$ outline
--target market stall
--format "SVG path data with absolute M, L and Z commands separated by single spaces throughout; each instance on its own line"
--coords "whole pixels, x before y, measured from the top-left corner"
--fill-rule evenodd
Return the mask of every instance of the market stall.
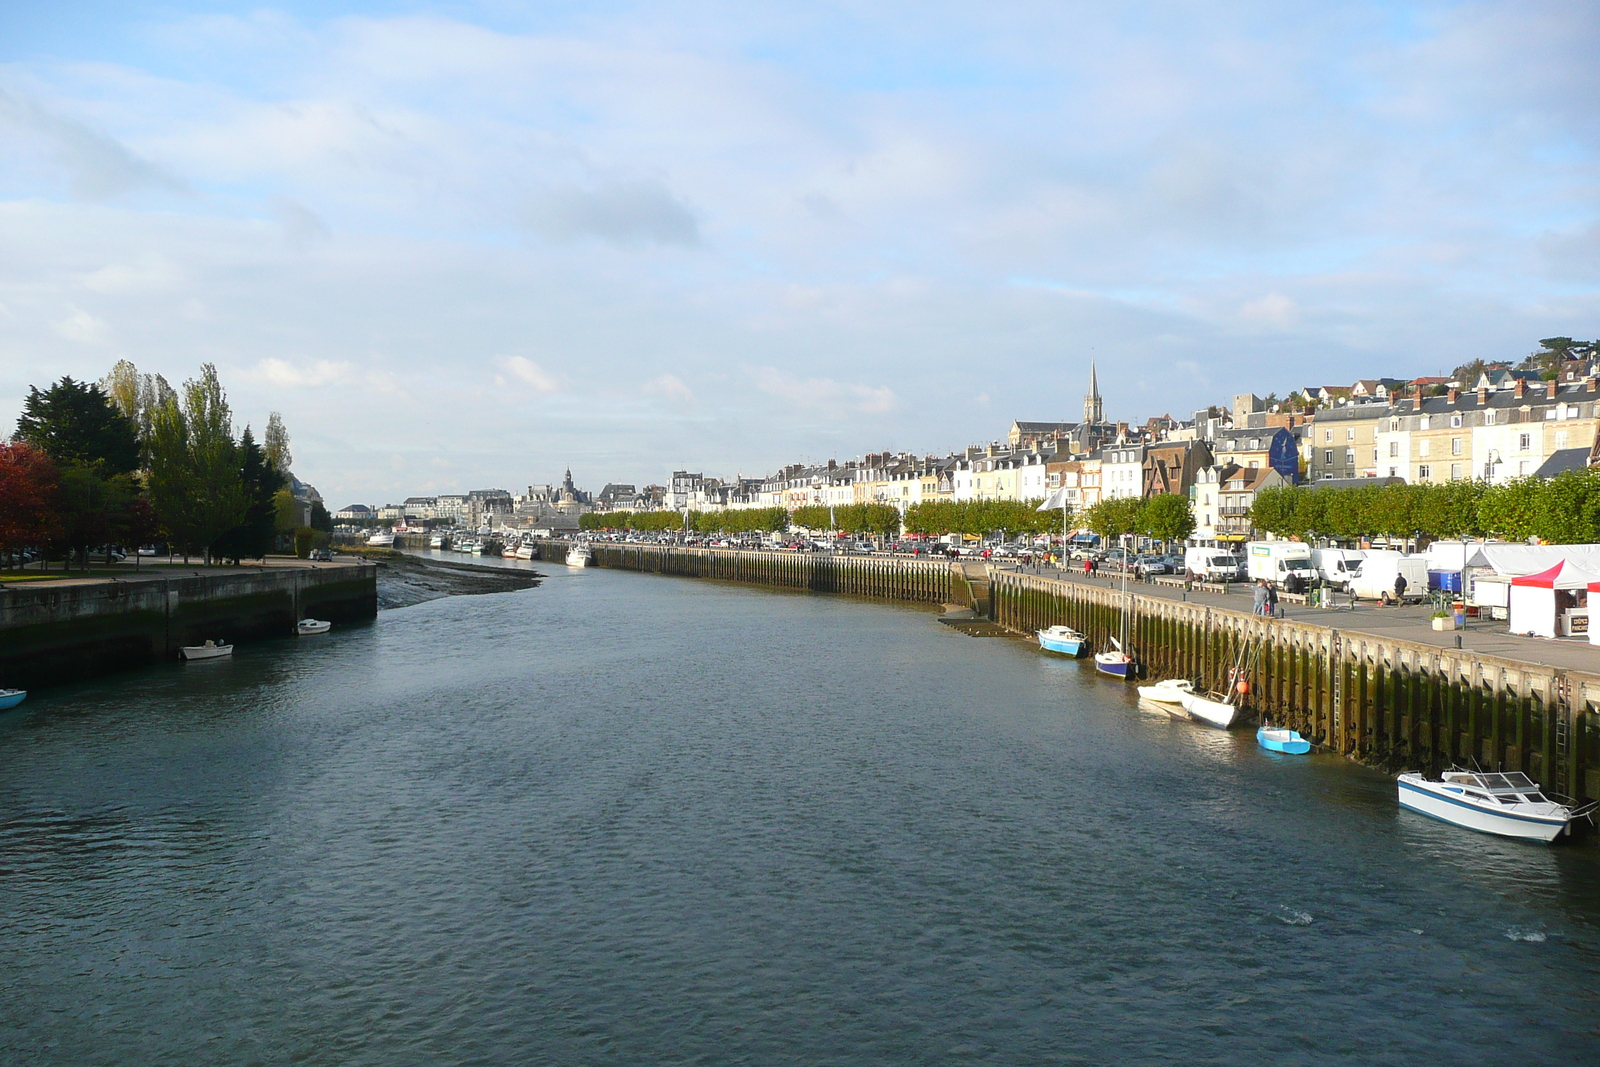
M 1508 606 L 1509 629 L 1513 633 L 1550 637 L 1563 636 L 1582 636 L 1588 633 L 1588 591 L 1592 586 L 1600 586 L 1600 576 L 1588 571 L 1569 561 L 1561 561 L 1546 570 L 1512 578 L 1509 589 Z

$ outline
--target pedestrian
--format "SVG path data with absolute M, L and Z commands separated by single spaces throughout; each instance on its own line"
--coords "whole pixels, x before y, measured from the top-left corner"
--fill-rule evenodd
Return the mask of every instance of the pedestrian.
M 1259 579 L 1253 591 L 1253 603 L 1252 610 L 1253 614 L 1262 615 L 1266 613 L 1265 609 L 1268 602 L 1269 593 L 1265 579 Z
M 1403 597 L 1408 584 L 1407 580 L 1403 574 L 1397 574 L 1394 585 L 1394 589 L 1395 599 L 1397 606 L 1403 604 Z
M 1275 585 L 1268 585 L 1267 592 L 1267 601 L 1265 615 L 1275 618 L 1279 616 L 1279 599 L 1278 592 Z

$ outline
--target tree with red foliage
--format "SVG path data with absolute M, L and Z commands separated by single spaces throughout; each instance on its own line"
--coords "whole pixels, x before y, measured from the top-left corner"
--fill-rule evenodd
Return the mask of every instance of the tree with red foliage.
M 23 442 L 0 442 L 0 553 L 31 547 L 43 547 L 60 534 L 60 517 L 57 509 L 58 475 L 56 465 L 42 449 Z

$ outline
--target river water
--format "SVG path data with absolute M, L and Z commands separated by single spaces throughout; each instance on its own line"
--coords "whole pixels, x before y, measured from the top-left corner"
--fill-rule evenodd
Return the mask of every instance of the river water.
M 1014 641 L 969 638 L 939 626 L 926 610 L 680 579 L 561 569 L 536 590 L 426 602 L 323 637 L 242 647 L 232 662 L 167 666 L 39 693 L 0 722 L 0 1061 L 9 1064 L 609 1064 L 1591 1063 L 1600 1035 L 1600 848 L 1529 846 L 1480 836 L 1398 812 L 1391 780 L 1333 757 L 1275 757 L 1252 741 L 1140 712 L 1122 687 Z

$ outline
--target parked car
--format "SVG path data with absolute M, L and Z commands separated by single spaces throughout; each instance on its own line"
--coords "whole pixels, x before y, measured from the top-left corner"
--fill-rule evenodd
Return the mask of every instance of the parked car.
M 1166 563 L 1161 557 L 1153 555 L 1143 555 L 1134 558 L 1132 568 L 1134 573 L 1142 577 L 1168 573 L 1168 567 Z

